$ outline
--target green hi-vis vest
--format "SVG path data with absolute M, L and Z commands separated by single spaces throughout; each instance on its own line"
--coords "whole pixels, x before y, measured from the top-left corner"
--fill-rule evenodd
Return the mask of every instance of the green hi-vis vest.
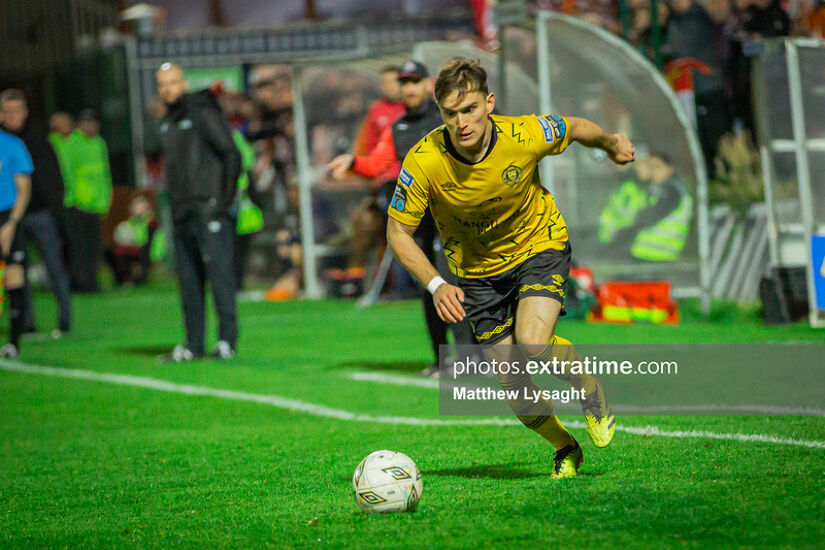
M 232 135 L 241 156 L 242 172 L 238 180 L 237 186 L 239 198 L 238 203 L 238 218 L 236 224 L 236 230 L 238 234 L 249 234 L 259 232 L 264 226 L 263 212 L 252 202 L 247 191 L 250 183 L 248 172 L 254 168 L 255 160 L 255 154 L 253 148 L 238 130 L 233 130 Z
M 680 184 L 679 187 L 681 197 L 678 207 L 657 223 L 638 232 L 631 246 L 631 254 L 636 258 L 648 261 L 672 261 L 677 260 L 681 251 L 684 247 L 689 233 L 693 202 L 692 198 Z M 603 243 L 611 242 L 617 232 L 625 228 L 632 226 L 639 212 L 648 207 L 653 206 L 658 202 L 658 197 L 648 193 L 632 181 L 625 181 L 619 190 L 611 195 L 606 206 L 601 213 L 598 238 Z
M 67 139 L 62 148 L 66 158 L 66 167 L 70 175 L 66 182 L 65 204 L 90 213 L 103 214 L 108 213 L 112 198 L 112 182 L 107 148 L 103 139 L 99 136 L 89 136 L 76 129 Z
M 70 168 L 68 164 L 68 154 L 66 150 L 70 136 L 64 136 L 58 132 L 53 132 L 48 135 L 48 139 L 52 146 L 56 155 L 63 179 L 64 183 L 64 205 L 68 207 L 72 205 L 71 189 L 72 189 Z
M 149 224 L 152 218 L 151 216 L 133 216 L 117 225 L 114 235 L 115 243 L 130 246 L 145 246 L 149 240 Z M 161 228 L 157 228 L 154 233 L 150 248 L 149 254 L 151 260 L 156 261 L 163 259 L 166 253 L 166 240 L 164 232 Z
M 681 198 L 678 207 L 661 220 L 651 227 L 642 230 L 638 232 L 631 247 L 631 254 L 638 259 L 649 261 L 659 261 L 664 262 L 677 260 L 681 251 L 684 247 L 689 233 L 692 215 L 693 199 L 680 185 Z M 652 204 L 658 199 L 654 198 Z

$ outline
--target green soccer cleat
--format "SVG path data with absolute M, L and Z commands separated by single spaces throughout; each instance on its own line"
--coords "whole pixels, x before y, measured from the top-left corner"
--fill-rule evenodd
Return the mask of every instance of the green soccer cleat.
M 615 418 L 612 414 L 606 400 L 603 389 L 600 383 L 596 380 L 597 388 L 598 389 L 581 401 L 582 409 L 585 414 L 585 422 L 587 431 L 592 441 L 597 448 L 603 448 L 610 444 L 614 436 L 615 430 Z
M 579 468 L 583 460 L 583 453 L 580 445 L 574 440 L 575 445 L 569 445 L 557 451 L 554 456 L 554 467 L 550 477 L 556 479 L 568 478 L 576 476 Z

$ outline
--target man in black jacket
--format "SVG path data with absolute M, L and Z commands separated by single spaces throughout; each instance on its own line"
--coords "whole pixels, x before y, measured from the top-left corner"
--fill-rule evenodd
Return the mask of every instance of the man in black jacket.
M 174 251 L 185 320 L 186 344 L 177 346 L 169 355 L 161 356 L 163 360 L 178 362 L 191 360 L 204 354 L 205 311 L 204 306 L 204 287 L 206 276 L 210 281 L 219 322 L 219 340 L 212 356 L 221 360 L 234 357 L 237 337 L 237 331 L 234 272 L 232 267 L 234 227 L 228 213 L 235 197 L 236 183 L 241 171 L 241 159 L 224 116 L 214 97 L 208 92 L 186 93 L 187 83 L 180 68 L 167 62 L 156 73 L 159 95 L 168 106 L 168 111 L 161 121 L 160 136 L 166 155 L 167 182 L 174 227 Z
M 23 243 L 31 239 L 37 243 L 58 303 L 58 326 L 52 333 L 52 337 L 57 338 L 70 330 L 71 320 L 71 290 L 69 278 L 62 257 L 62 244 L 57 222 L 62 216 L 64 185 L 63 179 L 55 152 L 43 133 L 39 132 L 28 123 L 28 111 L 25 95 L 19 90 L 9 89 L 0 94 L 0 108 L 3 114 L 3 128 L 20 138 L 25 144 L 32 158 L 34 169 L 31 179 L 32 183 L 30 202 L 18 229 Z M 25 311 L 27 330 L 34 326 L 30 288 L 26 284 Z

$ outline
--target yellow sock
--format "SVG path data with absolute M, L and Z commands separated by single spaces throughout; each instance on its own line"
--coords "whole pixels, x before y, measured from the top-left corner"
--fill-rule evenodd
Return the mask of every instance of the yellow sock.
M 541 399 L 536 402 L 521 400 L 508 400 L 508 403 L 522 423 L 528 428 L 534 431 L 550 443 L 557 450 L 576 443 L 555 414 L 554 406 L 552 401 Z M 501 387 L 506 390 L 518 390 L 520 396 L 524 396 L 524 388 L 527 388 L 528 395 L 532 395 L 539 390 L 528 374 L 524 373 L 514 378 L 500 379 Z
M 540 353 L 530 356 L 531 359 L 539 359 L 547 361 L 551 361 L 555 355 L 559 362 L 566 361 L 582 361 L 571 342 L 564 338 L 554 335 L 547 346 Z M 583 372 L 582 374 L 572 374 L 568 372 L 563 375 L 558 375 L 559 378 L 568 382 L 576 389 L 584 389 L 586 396 L 597 390 L 596 379 L 591 375 Z

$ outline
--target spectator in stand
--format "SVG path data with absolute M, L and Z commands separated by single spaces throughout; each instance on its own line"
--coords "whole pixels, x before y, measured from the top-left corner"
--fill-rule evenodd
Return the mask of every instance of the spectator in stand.
M 651 10 L 649 4 L 644 4 L 634 9 L 632 13 L 632 26 L 629 38 L 632 44 L 638 48 L 649 60 L 655 60 L 655 55 L 653 38 L 654 34 L 651 24 Z M 669 15 L 669 8 L 665 2 L 657 2 L 658 19 L 657 21 L 664 35 Z
M 666 60 L 670 61 L 681 58 L 693 58 L 707 65 L 711 70 L 710 74 L 694 73 L 694 86 L 698 132 L 708 172 L 712 178 L 715 168 L 714 162 L 719 140 L 731 127 L 731 119 L 729 106 L 723 83 L 720 38 L 722 34 L 721 21 L 714 21 L 702 5 L 692 0 L 670 0 L 671 11 L 663 46 L 663 53 Z
M 21 246 L 26 247 L 30 239 L 36 243 L 47 270 L 52 289 L 58 304 L 58 327 L 52 331 L 52 337 L 57 338 L 71 329 L 71 294 L 70 283 L 62 257 L 62 243 L 57 223 L 62 217 L 64 185 L 60 167 L 54 150 L 45 136 L 27 122 L 29 113 L 25 96 L 20 90 L 9 89 L 0 94 L 0 108 L 2 112 L 4 129 L 22 139 L 32 158 L 34 169 L 31 179 L 31 195 L 27 210 L 18 227 Z M 30 287 L 26 281 L 25 304 L 26 331 L 35 331 Z
M 815 0 L 810 8 L 802 19 L 802 24 L 809 35 L 815 38 L 821 39 L 825 39 L 825 0 Z
M 743 25 L 743 29 L 747 34 L 751 40 L 784 36 L 788 36 L 791 29 L 791 23 L 790 18 L 787 13 L 781 6 L 779 0 L 752 0 L 745 14 Z
M 79 116 L 79 126 L 71 135 L 64 147 L 65 161 L 68 174 L 67 183 L 66 204 L 68 208 L 66 214 L 72 282 L 75 290 L 84 294 L 99 291 L 97 277 L 98 264 L 101 254 L 101 219 L 107 215 L 111 204 L 113 190 L 111 174 L 106 143 L 99 134 L 100 125 L 94 112 L 90 109 L 84 109 Z

